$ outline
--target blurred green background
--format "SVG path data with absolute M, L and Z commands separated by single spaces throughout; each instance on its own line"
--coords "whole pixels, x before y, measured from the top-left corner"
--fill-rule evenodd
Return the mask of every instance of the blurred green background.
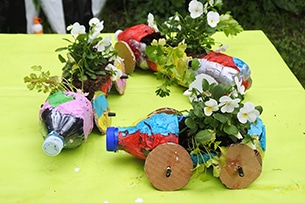
M 305 0 L 223 0 L 222 12 L 230 11 L 234 18 L 242 25 L 245 30 L 263 30 L 264 32 L 276 48 L 288 66 L 304 88 L 305 86 L 305 35 Z M 155 16 L 156 20 L 161 21 L 171 16 L 177 11 L 181 14 L 186 14 L 188 6 L 189 0 L 155 0 L 151 1 L 143 0 L 108 0 L 104 6 L 102 11 L 100 17 L 104 22 L 105 27 L 103 32 L 114 32 L 119 29 L 123 30 L 128 27 L 140 23 L 147 23 L 147 15 L 150 11 Z

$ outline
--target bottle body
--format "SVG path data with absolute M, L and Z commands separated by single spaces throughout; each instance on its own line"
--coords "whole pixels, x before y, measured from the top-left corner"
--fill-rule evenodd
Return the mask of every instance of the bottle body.
M 142 120 L 133 126 L 125 127 L 107 127 L 106 137 L 107 151 L 112 151 L 123 150 L 132 155 L 136 157 L 141 159 L 145 159 L 149 152 L 159 145 L 165 143 L 171 142 L 172 143 L 178 144 L 179 122 L 179 116 L 172 114 L 160 113 L 162 114 L 155 114 L 147 118 Z
M 76 93 L 70 92 L 58 92 L 49 96 L 45 104 L 41 107 L 39 115 L 41 124 L 41 131 L 44 141 L 42 148 L 45 153 L 50 156 L 55 156 L 59 154 L 63 148 L 71 149 L 80 146 L 87 138 L 93 127 L 93 112 L 91 102 L 87 98 L 82 95 Z
M 35 34 L 43 34 L 43 27 L 41 23 L 41 19 L 36 16 L 34 18 L 34 22 L 32 27 L 34 35 Z

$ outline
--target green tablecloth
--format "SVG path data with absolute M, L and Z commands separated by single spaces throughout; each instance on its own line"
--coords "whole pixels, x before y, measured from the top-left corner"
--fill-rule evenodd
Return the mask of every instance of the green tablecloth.
M 66 45 L 63 35 L 10 35 L 4 34 L 0 35 L 0 109 L 1 115 L 0 130 L 0 149 L 1 154 L 0 163 L 0 202 L 107 202 L 111 203 L 122 202 L 226 202 L 299 202 L 305 199 L 305 177 L 304 172 L 305 116 L 305 92 L 271 43 L 262 31 L 246 31 L 233 38 L 227 38 L 221 33 L 216 34 L 216 40 L 229 46 L 227 54 L 237 57 L 243 60 L 249 65 L 252 72 L 253 85 L 246 95 L 246 99 L 264 107 L 264 111 L 261 117 L 266 125 L 267 135 L 267 149 L 263 163 L 263 171 L 260 177 L 247 188 L 239 190 L 229 190 L 208 172 L 204 180 L 192 179 L 187 186 L 178 191 L 167 192 L 155 190 L 147 179 L 143 169 L 144 162 L 122 152 L 115 153 L 107 152 L 105 145 L 105 136 L 101 136 L 96 129 L 90 134 L 86 143 L 74 150 L 64 150 L 58 157 L 48 157 L 42 151 L 41 147 L 43 140 L 39 131 L 38 113 L 40 106 L 46 99 L 47 95 L 29 91 L 23 82 L 23 77 L 31 72 L 31 65 L 42 65 L 45 70 L 50 70 L 52 74 L 60 74 L 62 65 L 57 58 L 56 48 Z M 108 97 L 111 110 L 118 115 L 112 119 L 112 126 L 127 126 L 156 109 L 162 107 L 172 107 L 180 110 L 189 109 L 190 105 L 188 98 L 181 95 L 185 88 L 179 87 L 173 87 L 171 96 L 167 98 L 158 98 L 154 92 L 159 82 L 151 72 L 137 69 L 128 80 L 125 95 L 120 96 L 113 92 Z

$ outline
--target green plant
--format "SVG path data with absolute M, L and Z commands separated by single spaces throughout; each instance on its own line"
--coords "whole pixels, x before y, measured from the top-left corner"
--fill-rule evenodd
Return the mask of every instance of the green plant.
M 212 1 L 214 0 L 206 1 L 204 4 L 196 0 L 192 0 L 189 4 L 189 10 L 190 14 L 184 17 L 177 12 L 175 16 L 168 18 L 170 19 L 161 24 L 155 22 L 154 17 L 150 12 L 148 15 L 148 25 L 161 33 L 164 38 L 157 43 L 156 41 L 148 46 L 147 45 L 145 53 L 151 61 L 155 63 L 158 71 L 156 74 L 158 79 L 162 80 L 163 82 L 156 91 L 157 95 L 162 97 L 169 96 L 170 90 L 167 88 L 175 84 L 179 84 L 187 87 L 195 78 L 194 71 L 198 69 L 200 62 L 193 60 L 209 52 L 212 47 L 215 43 L 214 39 L 212 35 L 217 31 L 222 31 L 227 35 L 235 35 L 243 30 L 236 20 L 227 11 L 225 14 L 219 15 L 218 10 L 223 5 L 221 0 Z M 193 57 L 192 66 L 188 68 L 188 63 Z
M 224 32 L 226 36 L 235 35 L 243 31 L 242 26 L 231 16 L 230 11 L 220 15 L 219 12 L 222 6 L 222 0 L 205 0 L 201 1 L 193 0 L 189 3 L 188 11 L 189 10 L 189 15 L 183 16 L 176 12 L 175 16 L 172 17 L 168 20 L 161 24 L 159 24 L 161 34 L 165 36 L 167 43 L 172 46 L 176 46 L 180 43 L 184 43 L 187 44 L 187 53 L 194 53 L 198 54 L 207 53 L 216 42 L 212 36 L 216 31 L 220 31 Z
M 51 75 L 49 71 L 43 71 L 41 66 L 36 65 L 31 67 L 33 71 L 29 76 L 25 76 L 24 78 L 24 82 L 27 83 L 27 87 L 30 91 L 35 89 L 39 92 L 48 93 L 52 94 L 59 91 L 70 91 L 74 88 L 72 84 L 72 83 L 65 79 L 61 80 L 60 80 L 58 76 L 55 76 Z
M 185 44 L 179 44 L 174 47 L 167 45 L 165 39 L 161 38 L 162 39 L 152 41 L 151 45 L 146 47 L 146 51 L 145 52 L 149 59 L 155 63 L 157 67 L 158 71 L 155 73 L 158 80 L 162 80 L 162 84 L 159 86 L 155 92 L 157 96 L 164 97 L 170 95 L 170 90 L 168 87 L 179 84 L 187 87 L 195 79 L 194 70 L 198 70 L 199 64 L 198 59 L 193 59 L 191 69 L 188 65 L 188 61 L 192 60 L 191 57 L 188 57 L 185 52 L 187 45 Z
M 255 149 L 259 148 L 257 135 L 248 134 L 248 132 L 252 124 L 257 122 L 259 116 L 263 110 L 261 106 L 256 106 L 251 102 L 242 103 L 244 99 L 244 92 L 240 82 L 236 76 L 234 85 L 227 85 L 214 83 L 210 84 L 207 80 L 203 79 L 202 84 L 203 92 L 201 92 L 196 89 L 192 89 L 190 94 L 195 96 L 192 102 L 192 108 L 188 113 L 185 123 L 186 127 L 181 131 L 186 133 L 187 144 L 184 146 L 196 160 L 197 164 L 195 170 L 199 173 L 212 166 L 213 170 L 214 176 L 218 176 L 220 171 L 219 164 L 221 153 L 225 153 L 225 147 L 235 143 L 243 143 L 248 144 L 251 148 Z
M 112 47 L 111 37 L 101 37 L 100 32 L 104 29 L 103 21 L 99 21 L 97 18 L 94 18 L 89 21 L 90 28 L 87 34 L 85 30 L 85 26 L 81 25 L 77 22 L 72 25 L 68 26 L 67 30 L 70 30 L 74 38 L 74 41 L 65 38 L 64 40 L 68 41 L 70 43 L 67 47 L 63 47 L 56 49 L 57 52 L 65 50 L 68 51 L 67 55 L 67 59 L 60 54 L 58 56 L 60 61 L 65 64 L 63 68 L 63 77 L 75 79 L 76 78 L 80 81 L 84 81 L 89 79 L 96 80 L 98 75 L 106 75 L 107 71 L 105 68 L 108 63 L 113 60 L 117 53 Z

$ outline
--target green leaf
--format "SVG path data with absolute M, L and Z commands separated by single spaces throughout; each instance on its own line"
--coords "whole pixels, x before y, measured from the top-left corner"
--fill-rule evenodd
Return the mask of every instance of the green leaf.
M 203 79 L 202 82 L 202 88 L 205 92 L 205 90 L 209 90 L 210 84 L 209 86 L 209 82 L 205 79 Z
M 213 131 L 206 129 L 204 130 L 202 130 L 198 132 L 195 136 L 196 140 L 201 143 L 203 143 L 203 144 L 208 142 L 212 140 L 213 139 L 213 135 L 214 135 Z
M 198 59 L 196 58 L 194 59 L 192 59 L 191 68 L 193 70 L 198 70 L 198 69 L 200 65 L 200 63 Z
M 30 84 L 27 85 L 27 87 L 29 90 L 33 90 L 35 88 L 35 84 L 30 83 Z
M 35 65 L 31 67 L 32 70 L 37 71 L 41 71 L 42 70 L 42 66 L 38 65 L 39 66 Z
M 66 61 L 66 60 L 60 53 L 58 56 L 59 61 L 63 63 L 67 62 Z
M 263 107 L 261 106 L 257 106 L 254 108 L 260 112 L 260 113 L 261 115 L 263 111 Z
M 37 75 L 33 73 L 31 73 L 30 76 L 31 79 L 36 79 L 37 77 Z
M 224 129 L 224 132 L 230 135 L 234 135 L 233 136 L 238 134 L 238 128 L 236 126 L 232 125 L 225 125 L 223 131 Z
M 199 118 L 203 118 L 204 116 L 204 114 L 202 108 L 201 108 L 197 106 L 195 106 L 194 110 L 194 114 Z
M 67 47 L 60 47 L 62 48 L 58 48 L 54 51 L 56 52 L 59 52 L 65 50 L 67 50 Z
M 226 115 L 224 114 L 218 113 L 214 113 L 213 116 L 214 118 L 222 123 L 226 123 L 228 119 Z
M 196 128 L 197 124 L 196 123 L 193 119 L 189 118 L 186 118 L 185 121 L 186 126 L 191 129 L 192 129 Z
M 217 85 L 211 90 L 212 96 L 213 94 L 214 99 L 218 100 L 221 96 L 225 95 L 225 93 L 223 85 L 219 84 L 221 85 Z

